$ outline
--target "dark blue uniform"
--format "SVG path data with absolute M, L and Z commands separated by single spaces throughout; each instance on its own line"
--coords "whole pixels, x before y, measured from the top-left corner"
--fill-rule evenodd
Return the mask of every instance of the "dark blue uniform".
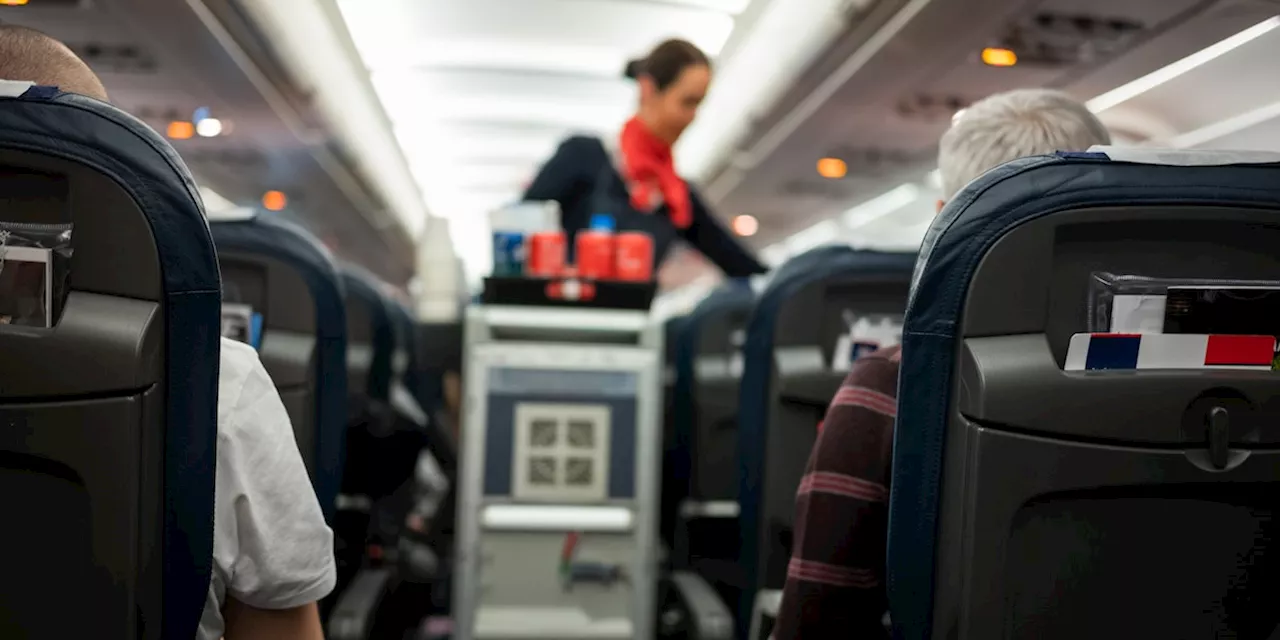
M 591 216 L 597 212 L 614 215 L 617 231 L 644 231 L 653 237 L 655 249 L 655 266 L 661 262 L 677 238 L 683 238 L 731 277 L 741 277 L 766 272 L 766 268 L 714 218 L 690 184 L 693 219 L 689 228 L 679 229 L 670 222 L 665 205 L 652 213 L 642 213 L 632 206 L 626 185 L 601 141 L 594 137 L 574 136 L 563 142 L 551 159 L 546 162 L 524 196 L 525 200 L 536 201 L 554 200 L 560 204 L 562 225 L 570 239 L 578 231 L 587 227 Z M 572 240 L 568 249 L 572 253 Z

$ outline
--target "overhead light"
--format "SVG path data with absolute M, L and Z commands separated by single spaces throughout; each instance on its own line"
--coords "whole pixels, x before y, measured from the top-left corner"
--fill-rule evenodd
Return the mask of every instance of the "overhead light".
M 743 12 L 749 4 L 750 0 L 667 0 L 675 4 L 685 5 L 696 8 L 705 9 L 727 13 L 733 15 L 739 14 Z
M 28 0 L 0 0 L 0 5 L 9 6 L 20 6 L 28 4 Z
M 983 63 L 989 66 L 1000 67 L 1008 67 L 1016 65 L 1018 59 L 1016 53 L 1010 49 L 989 47 L 983 49 L 981 53 L 981 59 Z
M 411 164 L 429 163 L 446 150 L 451 158 L 459 162 L 474 161 L 523 161 L 540 164 L 551 157 L 559 144 L 573 132 L 572 128 L 547 132 L 516 132 L 481 127 L 468 131 L 460 131 L 455 127 L 442 126 L 435 123 L 407 122 L 395 126 L 395 133 L 402 143 Z
M 207 186 L 199 186 L 198 190 L 205 208 L 206 212 L 212 212 L 233 209 L 236 205 Z
M 1165 144 L 1172 148 L 1196 148 L 1214 141 L 1236 134 L 1263 123 L 1280 117 L 1280 102 L 1275 102 L 1177 136 L 1168 139 Z M 1264 137 L 1255 141 L 1266 148 L 1271 148 Z M 1232 149 L 1241 148 L 1241 145 L 1233 145 Z M 1244 144 L 1242 149 L 1248 149 L 1248 144 Z
M 831 157 L 826 157 L 821 159 L 817 163 L 817 172 L 823 177 L 829 179 L 839 179 L 845 177 L 847 173 L 847 163 L 842 159 Z
M 1208 47 L 1157 70 L 1096 97 L 1085 104 L 1094 113 L 1101 112 L 1132 99 L 1172 80 L 1270 32 L 1280 26 L 1280 16 L 1274 16 L 1266 20 Z
M 398 46 L 381 49 L 382 43 L 371 43 L 375 51 L 369 51 L 366 57 L 369 65 L 377 74 L 392 70 L 432 68 L 482 70 L 529 71 L 620 79 L 629 53 L 613 47 L 597 47 L 546 42 L 518 42 L 507 39 L 475 39 L 457 40 L 434 39 L 406 55 Z
M 922 194 L 919 186 L 913 183 L 905 183 L 883 194 L 850 209 L 843 214 L 842 220 L 847 228 L 855 228 L 863 226 L 883 217 L 893 213 L 913 203 Z
M 838 239 L 841 231 L 839 223 L 832 219 L 826 219 L 791 236 L 784 241 L 787 251 L 793 256 Z
M 184 140 L 192 138 L 196 132 L 193 123 L 186 121 L 173 121 L 168 124 L 167 131 L 167 137 L 176 140 Z
M 590 103 L 567 101 L 554 97 L 539 99 L 515 99 L 510 95 L 474 95 L 453 97 L 437 95 L 427 86 L 407 85 L 400 81 L 392 82 L 383 73 L 375 77 L 375 86 L 393 122 L 414 122 L 412 121 L 498 124 L 502 123 L 542 125 L 594 130 L 619 130 L 635 106 L 624 100 Z
M 446 158 L 444 162 L 425 162 L 412 164 L 411 168 L 421 184 L 437 185 L 441 188 L 468 190 L 477 186 L 504 185 L 514 189 L 522 189 L 536 171 L 537 165 L 533 163 L 486 163 L 464 164 L 459 162 L 454 158 Z
M 196 122 L 195 127 L 196 133 L 202 137 L 212 138 L 221 134 L 223 130 L 223 124 L 219 119 L 213 118 L 205 118 Z
M 278 212 L 284 209 L 287 205 L 287 197 L 283 192 L 275 190 L 266 192 L 263 196 L 262 203 L 264 208 L 270 211 Z
M 750 215 L 740 215 L 733 218 L 732 225 L 734 232 L 740 236 L 746 237 L 753 236 L 758 230 L 759 224 L 757 219 Z
M 785 243 L 778 243 L 764 248 L 760 253 L 760 257 L 769 268 L 774 268 L 784 263 L 788 257 L 789 254 Z

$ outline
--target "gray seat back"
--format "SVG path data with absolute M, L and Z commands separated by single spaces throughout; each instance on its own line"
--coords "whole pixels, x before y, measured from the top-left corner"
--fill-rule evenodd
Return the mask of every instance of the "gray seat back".
M 1072 335 L 1090 332 L 1090 281 L 1098 271 L 1168 278 L 1280 280 L 1280 165 L 1166 166 L 1121 162 L 1095 152 L 1023 159 L 993 170 L 960 193 L 935 222 L 923 251 L 905 324 L 890 512 L 889 589 L 896 638 L 1269 638 L 1280 620 L 1273 598 L 1280 585 L 1280 555 L 1273 542 L 1280 533 L 1280 433 L 1270 427 L 1280 418 L 1280 378 L 1276 372 L 1199 368 L 1171 370 L 1064 371 Z M 1222 429 L 1207 427 L 1208 416 L 1215 407 L 1224 411 Z M 1210 452 L 1220 445 L 1224 464 L 1215 469 Z
M 24 94 L 0 98 L 0 221 L 30 224 L 73 223 L 73 245 L 65 304 L 52 329 L 0 326 L 0 488 L 6 506 L 0 533 L 0 638 L 194 638 L 211 576 L 218 366 L 220 289 L 217 263 L 195 186 L 185 166 L 163 139 L 144 124 L 108 105 L 46 87 L 30 87 Z
M 315 238 L 298 226 L 266 216 L 256 216 L 251 219 L 213 222 L 210 227 L 218 249 L 223 278 L 224 304 L 245 304 L 263 316 L 260 356 L 289 413 L 297 443 L 327 518 L 331 519 L 345 455 L 344 446 L 347 419 L 346 322 L 342 286 L 329 253 Z
M 768 392 L 769 408 L 761 493 L 761 512 L 758 533 L 761 572 L 757 588 L 782 589 L 791 552 L 790 546 L 796 494 L 825 413 L 848 373 L 832 366 L 839 337 L 847 332 L 847 314 L 900 316 L 905 311 L 914 254 L 882 254 L 895 260 L 891 268 L 865 271 L 855 267 L 840 270 L 824 278 L 805 283 L 780 307 L 774 330 L 773 381 Z
M 735 472 L 738 394 L 743 367 L 741 350 L 745 337 L 746 326 L 754 303 L 754 296 L 746 282 L 730 284 L 717 301 L 709 300 L 704 314 L 702 305 L 693 313 L 681 339 L 693 341 L 691 392 L 690 457 L 690 499 L 703 501 L 734 500 L 738 491 Z
M 847 309 L 862 314 L 892 313 L 904 307 L 915 255 L 856 250 L 843 246 L 829 246 L 803 253 L 782 266 L 758 299 L 752 313 L 743 350 L 744 368 L 739 395 L 738 440 L 740 543 L 737 565 L 741 573 L 736 622 L 739 628 L 747 630 L 758 590 L 782 587 L 789 551 L 794 499 L 822 415 L 845 374 L 831 370 L 831 357 L 839 335 L 845 331 L 844 313 Z

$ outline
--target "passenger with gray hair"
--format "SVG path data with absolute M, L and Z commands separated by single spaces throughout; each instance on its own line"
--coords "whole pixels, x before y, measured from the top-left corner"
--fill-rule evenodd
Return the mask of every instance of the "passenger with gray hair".
M 1064 150 L 1083 151 L 1094 145 L 1110 144 L 1110 135 L 1104 125 L 1082 104 L 1062 92 L 1044 89 L 1020 89 L 990 96 L 959 112 L 951 127 L 940 139 L 938 162 L 944 199 L 949 199 L 971 181 L 993 168 L 1014 159 Z
M 858 358 L 829 407 L 797 493 L 792 554 L 773 636 L 774 640 L 812 640 L 888 637 L 882 621 L 887 609 L 885 584 L 888 511 L 894 423 L 897 405 L 897 383 L 901 353 L 897 346 Z M 1063 151 L 1083 151 L 1094 145 L 1110 143 L 1107 129 L 1081 104 L 1061 92 L 1039 89 L 1024 89 L 993 95 L 961 112 L 941 139 L 938 159 L 944 198 L 951 199 L 969 182 L 998 165 L 1022 157 Z

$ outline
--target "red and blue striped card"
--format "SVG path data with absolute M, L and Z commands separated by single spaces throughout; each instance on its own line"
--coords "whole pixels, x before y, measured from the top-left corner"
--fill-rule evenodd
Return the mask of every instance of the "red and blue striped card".
M 1190 369 L 1214 368 L 1227 369 L 1270 370 L 1276 357 L 1276 340 L 1275 336 L 1179 334 L 1124 334 L 1082 333 L 1072 336 L 1064 369 L 1068 371 L 1101 370 Z

